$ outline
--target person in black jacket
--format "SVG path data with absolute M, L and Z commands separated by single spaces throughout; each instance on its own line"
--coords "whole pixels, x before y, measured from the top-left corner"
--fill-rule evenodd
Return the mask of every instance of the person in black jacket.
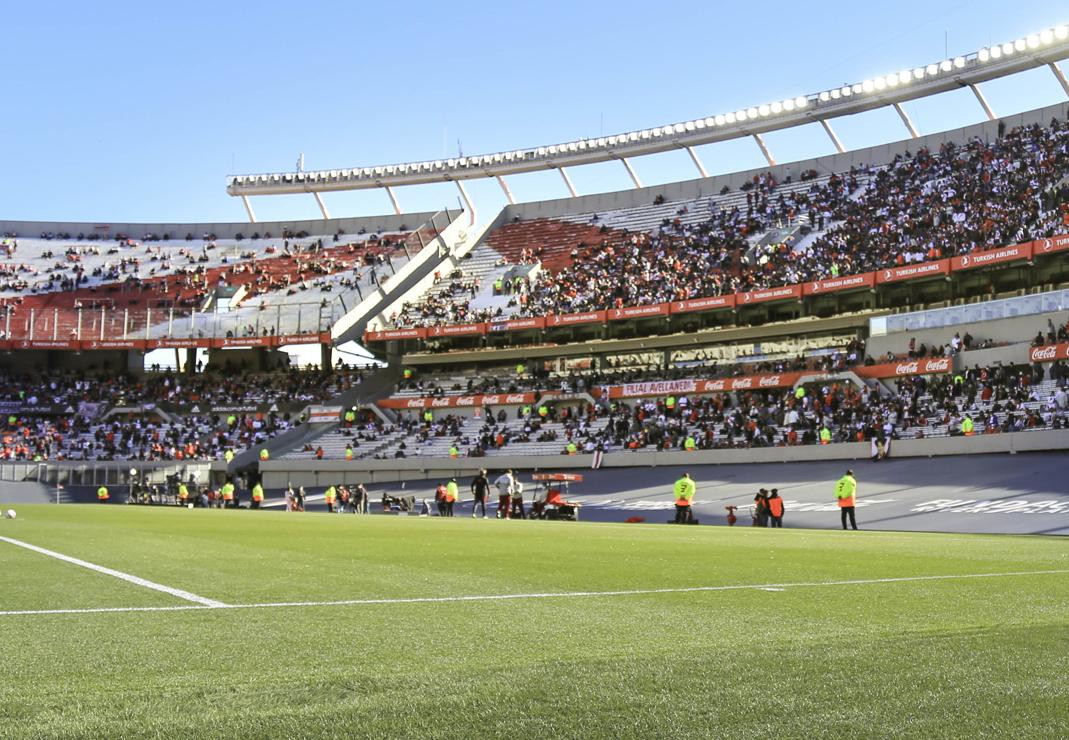
M 768 491 L 762 488 L 755 496 L 754 501 L 754 526 L 764 527 L 768 527 Z
M 477 508 L 482 506 L 482 518 L 487 518 L 486 511 L 486 501 L 489 494 L 490 484 L 486 475 L 487 470 L 481 469 L 479 474 L 473 480 L 471 484 L 471 491 L 474 497 L 472 518 L 477 518 Z

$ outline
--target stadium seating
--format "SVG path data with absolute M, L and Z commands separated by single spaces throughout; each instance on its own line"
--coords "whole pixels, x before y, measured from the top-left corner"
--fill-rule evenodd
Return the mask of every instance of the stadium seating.
M 977 138 L 901 155 L 884 165 L 778 184 L 770 174 L 755 177 L 745 189 L 706 198 L 648 204 L 602 213 L 583 213 L 502 224 L 477 248 L 482 260 L 540 260 L 539 269 L 511 300 L 494 305 L 491 311 L 443 311 L 433 307 L 434 296 L 393 318 L 396 326 L 419 326 L 524 316 L 537 316 L 645 305 L 787 285 L 970 253 L 977 250 L 1054 235 L 1069 227 L 1069 124 L 1055 120 L 1048 125 L 1019 127 L 988 141 Z
M 226 324 L 232 333 L 269 332 L 281 334 L 326 330 L 336 315 L 322 322 L 316 312 L 296 308 L 303 304 L 318 304 L 338 296 L 351 308 L 378 282 L 385 281 L 408 260 L 402 246 L 407 234 L 400 233 L 336 236 L 242 239 L 176 239 L 144 241 L 121 239 L 109 241 L 5 236 L 0 245 L 8 260 L 0 270 L 0 303 L 4 308 L 2 329 L 6 338 L 108 338 L 182 336 L 211 336 L 217 317 L 201 315 L 194 324 L 189 317 L 195 311 L 215 313 L 213 298 L 216 286 L 227 286 L 233 291 Z

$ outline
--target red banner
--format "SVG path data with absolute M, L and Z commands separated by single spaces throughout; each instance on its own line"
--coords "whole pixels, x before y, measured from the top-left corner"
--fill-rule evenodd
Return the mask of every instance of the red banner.
M 803 287 L 804 295 L 815 295 L 862 288 L 874 288 L 876 273 L 870 272 L 858 275 L 841 276 L 806 283 Z
M 674 302 L 670 305 L 672 313 L 681 313 L 710 310 L 720 308 L 734 308 L 736 301 L 736 297 L 733 293 L 727 295 L 704 297 Z
M 365 341 L 381 341 L 407 339 L 426 338 L 427 332 L 426 328 L 411 327 L 411 328 L 392 329 L 380 331 L 366 332 L 364 336 Z
M 380 408 L 404 409 L 451 408 L 462 408 L 507 405 L 535 404 L 535 392 L 510 394 L 478 394 L 463 396 L 388 398 L 375 401 Z M 556 401 L 586 399 L 575 394 L 552 391 L 542 393 L 542 399 Z
M 746 305 L 776 300 L 794 299 L 799 300 L 802 296 L 802 285 L 789 285 L 774 288 L 758 290 L 740 294 L 736 296 L 736 306 Z
M 22 340 L 14 340 L 13 345 L 15 349 L 47 349 L 70 350 L 76 350 L 80 349 L 80 343 L 76 340 L 70 340 L 58 339 L 56 340 L 28 339 Z
M 1032 243 L 1033 255 L 1037 256 L 1069 250 L 1069 235 L 1057 235 L 1057 236 L 1037 240 Z
M 607 311 L 603 310 L 579 313 L 558 315 L 551 315 L 546 318 L 546 327 L 552 327 L 570 325 L 596 323 L 605 323 L 607 316 Z
M 431 327 L 427 333 L 427 337 L 454 336 L 462 336 L 483 335 L 487 333 L 487 327 L 485 323 L 477 323 L 473 324 L 449 325 L 442 325 Z
M 1032 242 L 977 252 L 952 258 L 950 267 L 955 271 L 971 269 L 1021 260 L 1029 260 L 1032 256 Z
M 190 348 L 207 347 L 211 346 L 211 340 L 207 338 L 163 338 L 150 340 L 147 344 L 149 349 L 170 348 Z
M 546 322 L 545 317 L 529 317 L 489 322 L 488 327 L 489 331 L 493 332 L 504 331 L 517 331 L 531 329 L 544 329 Z
M 83 340 L 80 344 L 81 349 L 90 351 L 97 350 L 121 350 L 146 349 L 147 342 L 143 340 L 102 339 L 100 340 Z
M 621 320 L 639 318 L 653 316 L 667 316 L 670 311 L 670 304 L 666 303 L 652 305 L 624 307 L 608 310 L 608 316 L 610 320 Z
M 212 340 L 212 348 L 225 348 L 229 347 L 238 348 L 247 348 L 268 347 L 272 345 L 274 337 L 268 336 L 249 336 L 245 337 L 232 337 L 216 338 Z
M 788 372 L 776 374 L 766 374 L 710 380 L 701 380 L 693 379 L 669 381 L 656 381 L 612 386 L 608 389 L 610 398 L 633 398 L 655 396 L 682 395 L 745 390 L 781 388 L 793 387 L 804 373 L 800 372 Z
M 896 282 L 923 277 L 929 277 L 949 274 L 950 268 L 950 259 L 942 259 L 935 261 L 909 264 L 880 270 L 876 272 L 876 283 Z
M 900 362 L 858 367 L 853 368 L 854 372 L 861 377 L 874 378 L 883 378 L 922 375 L 940 373 L 949 373 L 952 369 L 952 358 L 946 357 L 915 360 L 904 360 Z
M 1069 359 L 1069 343 L 1062 343 L 1030 348 L 1030 361 L 1034 363 L 1047 362 Z

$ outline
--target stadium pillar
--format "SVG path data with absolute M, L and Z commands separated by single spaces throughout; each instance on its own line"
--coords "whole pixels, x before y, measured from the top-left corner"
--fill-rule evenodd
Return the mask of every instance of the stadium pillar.
M 250 223 L 256 223 L 256 218 L 250 202 L 247 195 L 242 195 L 241 197 L 249 219 Z
M 397 199 L 392 187 L 386 185 L 385 189 L 389 197 L 396 215 L 401 215 L 402 211 L 401 210 Z
M 771 166 L 775 166 L 776 162 L 766 144 L 763 138 L 760 134 L 756 133 L 752 135 L 766 159 L 770 167 Z
M 187 348 L 185 351 L 186 355 L 185 368 L 185 373 L 191 375 L 195 373 L 196 369 L 196 348 Z
M 469 223 L 474 226 L 476 219 L 476 212 L 473 204 L 469 197 L 467 192 L 461 180 L 455 180 L 456 185 L 469 214 Z
M 506 197 L 507 201 L 510 205 L 514 205 L 515 201 L 511 192 L 506 182 L 501 175 L 494 176 Z
M 687 145 L 686 149 L 702 178 L 708 178 L 707 172 L 693 147 Z
M 845 153 L 845 150 L 839 138 L 826 119 L 821 119 L 820 121 L 824 129 L 835 147 L 836 151 L 840 154 Z
M 969 83 L 969 87 L 974 94 L 981 106 L 990 121 L 996 120 L 996 116 L 986 100 L 986 99 L 976 84 L 972 83 Z
M 1063 89 L 1067 97 L 1069 97 L 1069 80 L 1067 80 L 1066 76 L 1055 62 L 1050 62 L 1048 65 L 1054 75 Z
M 621 157 L 620 159 L 636 188 L 643 188 L 642 184 L 630 163 L 626 157 Z
M 331 371 L 332 367 L 331 359 L 332 353 L 332 346 L 327 343 L 320 344 L 321 350 L 321 356 L 320 361 L 322 370 L 327 372 Z
M 330 219 L 330 215 L 319 193 L 317 192 L 312 192 L 313 196 L 322 214 L 324 219 L 328 220 Z
M 892 105 L 898 113 L 912 139 L 916 139 L 919 138 L 919 134 L 913 123 L 901 104 L 896 102 Z
M 572 198 L 578 197 L 576 190 L 565 168 L 560 166 L 559 171 L 566 186 Z

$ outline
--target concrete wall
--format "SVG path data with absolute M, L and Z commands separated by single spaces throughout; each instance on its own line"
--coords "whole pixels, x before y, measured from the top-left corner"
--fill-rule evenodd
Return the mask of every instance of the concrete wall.
M 287 484 L 311 486 L 364 482 L 373 483 L 447 478 L 472 474 L 481 468 L 498 469 L 561 471 L 590 469 L 591 455 L 532 456 L 504 455 L 487 458 L 410 458 L 393 460 L 329 461 L 301 461 L 287 460 L 269 461 L 260 465 L 265 488 L 284 488 Z M 824 446 L 782 447 L 741 450 L 715 450 L 690 453 L 679 451 L 640 453 L 616 452 L 605 455 L 603 467 L 609 468 L 746 464 L 756 465 L 795 462 L 846 460 L 868 460 L 870 453 L 869 443 L 844 443 Z M 946 456 L 950 455 L 1058 451 L 1069 449 L 1069 430 L 1047 430 L 1033 432 L 896 441 L 892 447 L 892 457 L 897 458 Z
M 916 338 L 918 347 L 922 342 L 929 347 L 948 343 L 956 332 L 964 335 L 967 331 L 977 340 L 990 339 L 998 343 L 1025 344 L 1024 350 L 1020 354 L 1020 362 L 1028 362 L 1027 345 L 1039 330 L 1046 334 L 1048 317 L 1057 325 L 1065 323 L 1069 316 L 1063 311 L 1051 313 L 967 323 L 960 325 L 900 332 L 870 337 L 867 346 L 867 353 L 877 360 L 889 351 L 897 355 L 907 351 L 910 338 Z M 968 365 L 975 364 L 971 358 Z

